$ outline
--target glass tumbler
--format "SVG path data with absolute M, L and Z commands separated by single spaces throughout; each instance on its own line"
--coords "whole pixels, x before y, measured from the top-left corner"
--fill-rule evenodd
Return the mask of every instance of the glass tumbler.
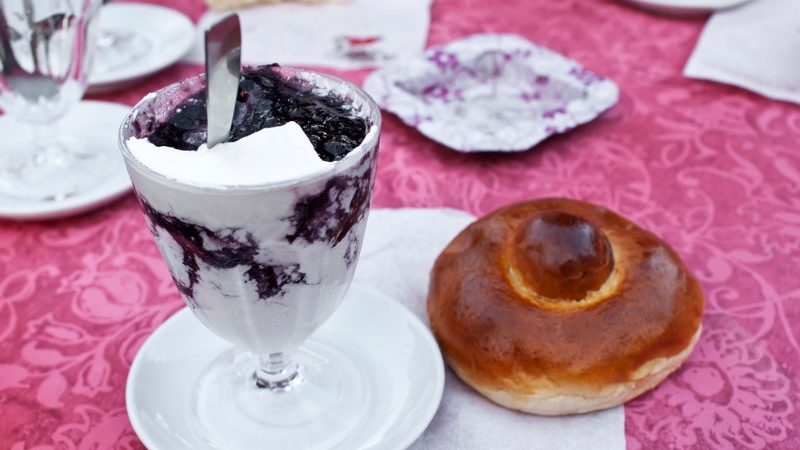
M 0 120 L 20 122 L 10 128 L 16 131 L 0 141 L 0 194 L 26 199 L 60 199 L 78 193 L 96 182 L 98 173 L 105 173 L 114 160 L 80 138 L 76 130 L 59 128 L 57 121 L 80 100 L 85 91 L 94 47 L 94 22 L 101 0 L 0 0 L 0 108 L 7 115 Z
M 200 433 L 217 448 L 249 447 L 254 442 L 268 442 L 275 448 L 296 448 L 298 433 L 310 442 L 333 443 L 362 408 L 370 393 L 364 391 L 364 373 L 341 346 L 309 338 L 338 308 L 352 280 L 365 229 L 375 171 L 381 122 L 379 109 L 367 94 L 347 81 L 306 70 L 280 68 L 286 78 L 300 79 L 323 92 L 332 92 L 347 100 L 359 116 L 366 120 L 371 129 L 362 144 L 324 173 L 260 186 L 207 186 L 178 181 L 156 173 L 138 161 L 128 148 L 128 139 L 147 137 L 158 124 L 164 122 L 185 99 L 204 89 L 204 76 L 197 76 L 161 89 L 136 105 L 121 127 L 120 144 L 131 180 L 151 231 L 177 287 L 191 311 L 208 329 L 234 345 L 200 373 L 190 408 Z

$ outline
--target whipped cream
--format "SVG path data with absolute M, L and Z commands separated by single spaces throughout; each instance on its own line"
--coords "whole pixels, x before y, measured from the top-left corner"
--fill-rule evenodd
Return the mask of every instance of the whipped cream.
M 209 185 L 242 186 L 278 183 L 315 176 L 331 169 L 337 163 L 323 161 L 318 155 L 301 127 L 296 122 L 290 122 L 280 126 L 262 129 L 235 142 L 221 143 L 209 149 L 205 143 L 195 151 L 180 150 L 169 147 L 158 147 L 145 138 L 141 139 L 132 137 L 127 142 L 127 147 L 137 160 L 152 170 L 171 179 L 192 184 Z

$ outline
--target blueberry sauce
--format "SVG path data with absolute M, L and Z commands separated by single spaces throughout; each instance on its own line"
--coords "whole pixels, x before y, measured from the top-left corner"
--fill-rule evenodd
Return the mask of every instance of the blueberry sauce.
M 155 210 L 137 192 L 137 197 L 152 227 L 159 233 L 167 232 L 183 251 L 183 263 L 188 275 L 188 280 L 184 281 L 174 277 L 178 290 L 191 302 L 194 296 L 194 287 L 198 283 L 200 270 L 198 260 L 216 269 L 229 269 L 239 266 L 249 267 L 244 274 L 255 284 L 260 300 L 285 294 L 284 288 L 291 284 L 306 284 L 306 275 L 300 269 L 300 265 L 295 263 L 271 265 L 255 260 L 260 248 L 253 236 L 248 232 L 233 228 L 213 230 Z
M 352 267 L 358 259 L 360 246 L 359 241 L 355 234 L 350 234 L 348 238 L 348 245 L 344 257 L 345 262 L 348 268 Z
M 370 189 L 373 178 L 372 164 L 375 153 L 363 156 L 355 171 L 347 175 L 341 175 L 329 179 L 321 190 L 313 194 L 307 195 L 298 199 L 294 206 L 292 215 L 288 219 L 294 230 L 285 237 L 290 244 L 300 239 L 308 243 L 321 242 L 328 242 L 331 246 L 335 246 L 348 234 L 355 224 L 359 223 L 364 217 L 369 206 L 370 196 Z
M 313 145 L 320 158 L 325 161 L 338 161 L 359 145 L 366 136 L 368 125 L 364 119 L 357 117 L 348 101 L 333 94 L 321 95 L 301 80 L 287 79 L 277 71 L 277 64 L 253 69 L 245 69 L 240 79 L 239 89 L 229 141 L 235 141 L 265 128 L 275 127 L 293 121 L 299 124 Z M 207 140 L 206 93 L 202 90 L 180 104 L 170 118 L 155 127 L 148 137 L 155 146 L 166 146 L 181 150 L 195 150 Z

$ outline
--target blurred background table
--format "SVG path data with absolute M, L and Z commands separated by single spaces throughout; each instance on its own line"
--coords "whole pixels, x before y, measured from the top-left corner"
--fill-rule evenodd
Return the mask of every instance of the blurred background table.
M 630 449 L 691 448 L 800 448 L 800 389 L 800 280 L 800 108 L 734 88 L 685 78 L 680 74 L 704 23 L 703 19 L 672 19 L 647 14 L 615 0 L 504 0 L 435 0 L 428 45 L 441 44 L 476 32 L 514 32 L 555 50 L 616 81 L 622 90 L 619 104 L 592 123 L 519 154 L 458 155 L 429 140 L 386 113 L 374 200 L 375 207 L 449 206 L 480 215 L 507 203 L 534 197 L 565 196 L 592 201 L 621 212 L 668 239 L 703 283 L 707 299 L 704 335 L 688 363 L 656 390 L 625 406 L 627 443 Z M 125 414 L 124 387 L 129 366 L 138 348 L 155 327 L 183 305 L 131 195 L 105 209 L 73 219 L 46 223 L 0 223 L 0 449 L 79 449 L 142 448 Z M 146 93 L 202 70 L 182 63 L 122 93 L 90 97 L 132 105 Z M 206 8 L 201 0 L 152 1 L 175 8 L 197 21 Z M 332 72 L 359 84 L 369 71 Z

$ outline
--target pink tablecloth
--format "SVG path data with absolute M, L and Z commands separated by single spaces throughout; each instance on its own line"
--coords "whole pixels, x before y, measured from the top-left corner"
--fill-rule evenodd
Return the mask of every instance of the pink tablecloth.
M 568 134 L 554 138 L 530 152 L 513 155 L 460 155 L 433 143 L 391 116 L 386 117 L 375 197 L 375 206 L 450 206 L 481 214 L 512 201 L 541 196 L 567 196 L 593 201 L 615 209 L 665 237 L 677 249 L 702 282 L 707 296 L 706 332 L 688 363 L 656 390 L 626 405 L 626 430 L 629 448 L 800 448 L 799 382 L 800 376 L 800 246 L 800 108 L 769 100 L 737 89 L 683 78 L 680 71 L 701 29 L 702 20 L 675 20 L 648 15 L 612 0 L 436 0 L 433 9 L 430 44 L 440 44 L 475 32 L 498 31 L 518 33 L 563 53 L 616 80 L 621 88 L 621 102 L 598 120 Z M 151 331 L 182 305 L 131 195 L 104 210 L 70 220 L 42 224 L 0 222 L 0 449 L 95 449 L 141 447 L 125 414 L 124 387 L 131 358 Z M 198 67 L 176 67 L 125 93 L 106 98 L 130 104 L 152 89 L 197 71 Z M 204 9 L 200 0 L 163 1 L 197 19 Z M 360 83 L 366 71 L 339 74 Z

